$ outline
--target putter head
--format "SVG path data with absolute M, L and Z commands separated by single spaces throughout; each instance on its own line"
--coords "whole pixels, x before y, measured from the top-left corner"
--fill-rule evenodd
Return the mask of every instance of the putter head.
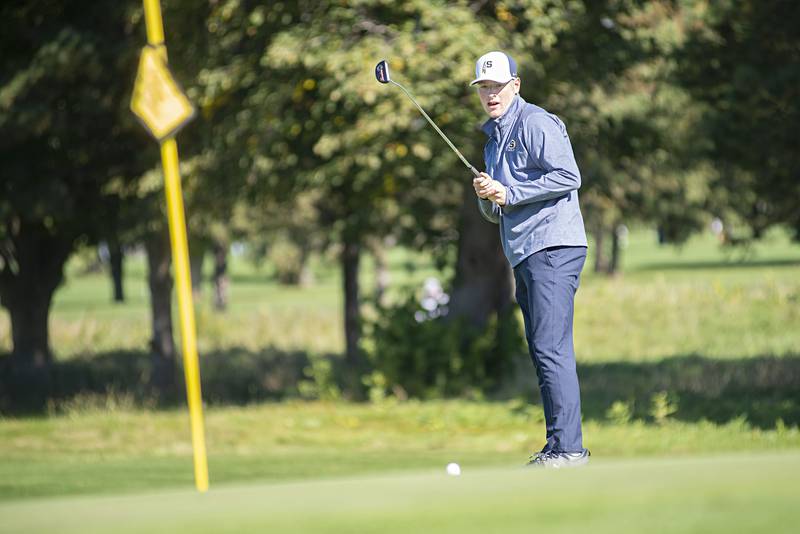
M 381 83 L 386 84 L 390 82 L 390 79 L 388 62 L 384 59 L 377 64 L 375 68 L 375 75 L 377 80 Z

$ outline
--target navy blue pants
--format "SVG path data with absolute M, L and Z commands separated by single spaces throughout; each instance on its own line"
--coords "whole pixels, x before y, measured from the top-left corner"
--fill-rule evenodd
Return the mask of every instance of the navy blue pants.
M 573 343 L 573 329 L 574 297 L 579 285 L 579 279 L 586 257 L 587 247 L 564 246 L 545 249 L 533 254 L 514 267 L 516 286 L 516 298 L 522 310 L 529 351 L 536 370 L 545 414 L 547 442 L 544 449 L 562 452 L 578 452 L 582 450 L 580 394 Z

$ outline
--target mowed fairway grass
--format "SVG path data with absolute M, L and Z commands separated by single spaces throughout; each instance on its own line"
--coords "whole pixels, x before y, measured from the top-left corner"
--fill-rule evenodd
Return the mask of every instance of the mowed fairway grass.
M 584 399 L 584 439 L 593 454 L 590 466 L 579 470 L 541 471 L 521 468 L 528 454 L 541 448 L 544 425 L 531 367 L 523 365 L 507 396 L 489 400 L 400 401 L 391 397 L 371 404 L 298 399 L 234 406 L 222 396 L 210 400 L 205 411 L 211 490 L 202 496 L 194 492 L 188 416 L 182 408 L 154 409 L 122 389 L 54 402 L 45 416 L 0 416 L 0 532 L 646 532 L 795 532 L 800 519 L 800 430 L 800 248 L 776 231 L 747 253 L 721 251 L 711 235 L 698 236 L 679 249 L 656 245 L 653 232 L 636 231 L 624 253 L 624 275 L 610 279 L 592 274 L 588 262 L 576 303 L 575 334 Z M 284 288 L 240 260 L 232 261 L 231 308 L 223 315 L 209 310 L 207 291 L 197 309 L 200 355 L 217 375 L 204 375 L 206 391 L 224 391 L 225 361 L 256 361 L 267 351 L 335 354 L 342 351 L 340 282 L 331 260 L 319 259 L 316 284 L 307 288 Z M 76 262 L 56 296 L 51 320 L 51 340 L 58 360 L 109 365 L 129 357 L 145 358 L 149 325 L 142 258 L 131 258 L 126 273 L 127 303 L 110 304 L 110 283 L 103 274 L 82 275 Z M 396 250 L 390 254 L 393 289 L 437 274 L 427 259 Z M 0 354 L 11 349 L 7 316 L 0 313 Z M 444 467 L 450 461 L 461 463 L 462 477 L 447 477 Z M 367 294 L 375 279 L 366 260 L 362 283 Z

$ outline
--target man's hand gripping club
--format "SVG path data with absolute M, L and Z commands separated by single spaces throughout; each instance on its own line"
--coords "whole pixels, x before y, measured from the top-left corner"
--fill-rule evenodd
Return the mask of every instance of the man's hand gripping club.
M 505 206 L 507 192 L 506 187 L 498 181 L 493 179 L 488 174 L 482 172 L 473 179 L 473 186 L 478 197 L 490 200 L 501 206 Z

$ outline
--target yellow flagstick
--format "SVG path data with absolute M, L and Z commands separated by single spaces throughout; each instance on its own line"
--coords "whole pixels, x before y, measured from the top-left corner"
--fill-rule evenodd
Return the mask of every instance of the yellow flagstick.
M 196 343 L 196 334 L 188 256 L 188 249 L 177 145 L 174 136 L 177 129 L 191 118 L 193 110 L 183 94 L 179 92 L 166 68 L 166 49 L 164 43 L 164 33 L 159 0 L 143 0 L 147 30 L 148 44 L 159 52 L 164 68 L 152 67 L 152 62 L 142 61 L 131 107 L 160 142 L 171 241 L 175 271 L 186 384 L 194 455 L 195 482 L 198 491 L 205 492 L 209 486 L 199 367 Z M 147 81 L 163 80 L 161 87 L 153 89 Z M 153 76 L 156 69 L 159 76 Z M 143 59 L 147 57 L 143 51 Z
M 148 44 L 155 46 L 162 45 L 165 41 L 162 17 L 161 13 L 160 0 L 144 0 L 144 10 Z
M 180 318 L 180 324 L 188 405 L 189 407 L 194 458 L 195 481 L 198 491 L 205 492 L 209 486 L 198 356 L 196 346 L 196 334 L 188 256 L 188 250 L 177 146 L 174 137 L 170 137 L 161 144 L 162 163 L 164 171 L 170 233 L 173 253 Z

